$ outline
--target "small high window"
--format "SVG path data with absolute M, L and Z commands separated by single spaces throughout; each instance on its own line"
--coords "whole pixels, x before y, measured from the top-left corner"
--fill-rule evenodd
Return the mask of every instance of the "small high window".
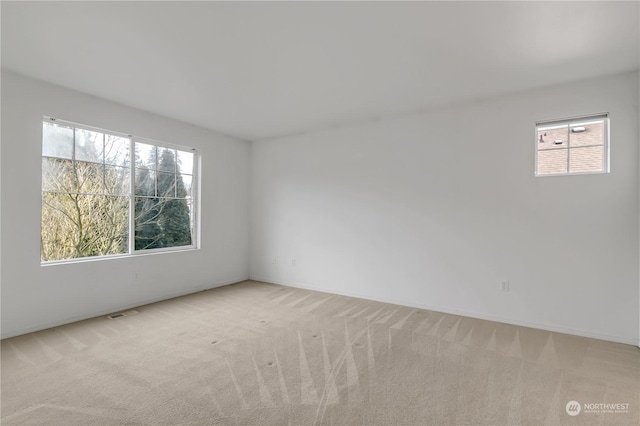
M 600 114 L 564 120 L 536 122 L 536 151 L 535 174 L 539 176 L 597 173 L 609 173 L 609 119 L 608 114 Z

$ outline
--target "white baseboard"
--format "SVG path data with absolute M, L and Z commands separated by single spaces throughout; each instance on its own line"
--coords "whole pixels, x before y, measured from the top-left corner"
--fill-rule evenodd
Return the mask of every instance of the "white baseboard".
M 640 346 L 640 340 L 632 338 L 606 334 L 556 325 L 524 321 L 471 311 L 467 311 L 445 306 L 432 305 L 403 300 L 375 298 L 368 295 L 351 292 L 330 290 L 317 286 L 297 283 L 279 280 L 274 280 L 262 277 L 254 276 L 250 276 L 251 280 L 297 288 L 312 290 L 331 294 L 335 294 L 353 297 L 368 300 L 381 302 L 444 313 L 457 315 L 514 325 L 579 336 L 619 343 L 628 344 L 634 346 Z
M 43 323 L 15 330 L 10 330 L 0 336 L 0 339 L 5 339 L 60 326 L 71 323 L 101 316 L 146 305 L 187 295 L 192 294 L 211 289 L 237 283 L 250 279 L 247 277 L 228 281 L 224 281 L 197 287 L 181 292 L 173 293 L 159 297 L 137 301 L 132 303 L 109 308 L 107 309 L 66 318 L 60 320 Z

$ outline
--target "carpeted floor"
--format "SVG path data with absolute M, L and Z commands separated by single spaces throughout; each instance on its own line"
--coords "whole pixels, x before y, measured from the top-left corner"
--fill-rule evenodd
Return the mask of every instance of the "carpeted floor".
M 2 425 L 289 425 L 426 425 L 459 424 L 507 425 L 640 424 L 640 350 L 636 347 L 317 292 L 249 281 L 138 308 L 139 314 L 112 319 L 101 317 L 2 341 Z M 578 401 L 582 411 L 574 417 L 566 413 L 567 402 Z M 617 414 L 613 407 L 589 404 L 619 403 Z

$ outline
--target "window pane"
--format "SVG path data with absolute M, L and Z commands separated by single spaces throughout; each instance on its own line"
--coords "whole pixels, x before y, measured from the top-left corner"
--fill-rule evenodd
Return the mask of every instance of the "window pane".
M 43 138 L 42 155 L 45 156 L 72 159 L 73 151 L 73 128 L 65 126 L 61 126 L 50 122 L 43 122 Z
M 142 250 L 167 247 L 187 246 L 192 244 L 191 225 L 191 210 L 186 200 L 154 198 L 145 198 L 137 197 L 135 205 L 135 250 Z
M 76 128 L 75 137 L 75 150 L 76 148 L 75 157 L 76 161 L 85 161 L 101 163 L 103 162 L 103 148 L 104 136 L 102 133 Z
M 154 170 L 156 169 L 157 153 L 156 146 L 135 142 L 135 155 L 136 157 L 135 162 L 135 166 L 141 168 L 145 167 Z
M 538 170 L 538 174 L 546 174 L 567 173 L 567 161 L 568 149 L 559 149 L 557 150 L 542 150 L 537 152 L 538 160 L 537 166 Z
M 568 141 L 568 126 L 565 125 L 559 128 L 542 128 L 538 130 L 537 135 L 538 142 L 537 145 L 537 149 L 541 150 L 558 148 L 567 147 Z
M 68 192 L 74 192 L 75 190 L 73 170 L 73 162 L 69 160 L 46 157 L 42 159 L 42 190 L 45 191 Z
M 576 147 L 588 145 L 602 145 L 604 142 L 604 121 L 599 121 L 601 122 L 584 125 L 578 124 L 571 126 L 570 136 L 570 147 Z
M 178 170 L 179 173 L 188 174 L 190 175 L 193 174 L 193 162 L 194 154 L 191 152 L 179 151 L 178 149 L 177 153 L 178 161 L 177 160 Z
M 172 173 L 164 173 L 158 172 L 157 177 L 157 196 L 162 197 L 175 198 L 176 195 L 175 190 L 176 186 L 175 183 L 175 179 L 176 175 Z
M 177 198 L 192 198 L 192 176 L 188 175 L 178 175 L 177 182 L 176 190 L 176 194 Z
M 104 149 L 105 159 L 105 163 L 114 165 L 125 166 L 129 166 L 130 156 L 130 139 L 107 134 L 105 134 L 105 145 Z
M 129 167 L 109 166 L 105 166 L 104 179 L 105 191 L 107 194 L 120 195 L 125 195 L 129 193 L 130 179 L 130 171 Z
M 176 155 L 175 150 L 166 148 L 158 148 L 158 153 L 159 159 L 158 170 L 172 173 L 176 172 Z
M 159 224 L 161 208 L 161 201 L 156 198 L 136 197 L 135 202 L 135 250 L 144 250 L 164 247 L 163 235 L 163 231 Z
M 190 210 L 186 199 L 173 199 L 167 200 L 165 206 L 164 204 L 160 223 L 163 229 L 164 235 L 165 247 L 172 247 L 183 246 L 192 244 L 191 229 Z
M 44 192 L 42 196 L 41 261 L 49 261 L 124 253 L 128 252 L 128 206 L 129 202 L 127 197 L 115 197 L 98 195 L 56 194 Z
M 75 162 L 75 173 L 77 181 L 76 191 L 80 193 L 95 194 L 103 194 L 104 167 L 102 164 L 99 164 L 87 162 Z
M 569 172 L 600 172 L 604 170 L 604 146 L 600 146 L 574 148 L 570 150 L 570 156 L 569 154 L 570 161 Z
M 142 196 L 156 196 L 155 183 L 155 172 L 146 168 L 136 169 L 135 184 L 135 195 Z

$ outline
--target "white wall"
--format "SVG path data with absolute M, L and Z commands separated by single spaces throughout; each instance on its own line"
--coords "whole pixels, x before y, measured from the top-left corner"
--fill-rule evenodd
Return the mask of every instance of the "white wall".
M 456 107 L 292 137 L 249 144 L 216 133 L 2 71 L 1 219 L 2 338 L 245 279 L 249 276 L 249 189 L 251 185 L 251 278 L 556 330 L 639 345 L 640 258 L 638 112 L 638 73 L 585 81 Z M 41 118 L 45 115 L 198 148 L 203 156 L 202 250 L 152 255 L 43 267 L 39 263 Z M 610 111 L 612 174 L 533 178 L 533 123 L 537 120 Z M 497 291 L 500 280 L 510 280 L 511 292 Z M 132 281 L 133 271 L 139 272 L 139 281 Z
M 268 141 L 254 142 L 252 150 L 251 245 L 251 278 L 530 326 L 634 344 L 638 344 L 639 278 L 638 73 L 630 73 L 538 90 L 429 112 Z M 611 123 L 611 174 L 534 178 L 534 123 L 538 120 L 568 117 L 610 111 Z M 498 291 L 500 280 L 510 280 L 511 292 Z
M 250 143 L 223 136 L 207 130 L 2 71 L 2 192 L 2 236 L 2 338 L 175 296 L 242 280 L 248 278 L 248 224 Z M 202 156 L 202 221 L 201 226 L 202 246 L 200 250 L 46 266 L 40 266 L 40 242 L 41 122 L 44 115 L 166 142 L 191 146 L 199 149 Z M 139 273 L 139 281 L 132 280 L 134 270 Z

